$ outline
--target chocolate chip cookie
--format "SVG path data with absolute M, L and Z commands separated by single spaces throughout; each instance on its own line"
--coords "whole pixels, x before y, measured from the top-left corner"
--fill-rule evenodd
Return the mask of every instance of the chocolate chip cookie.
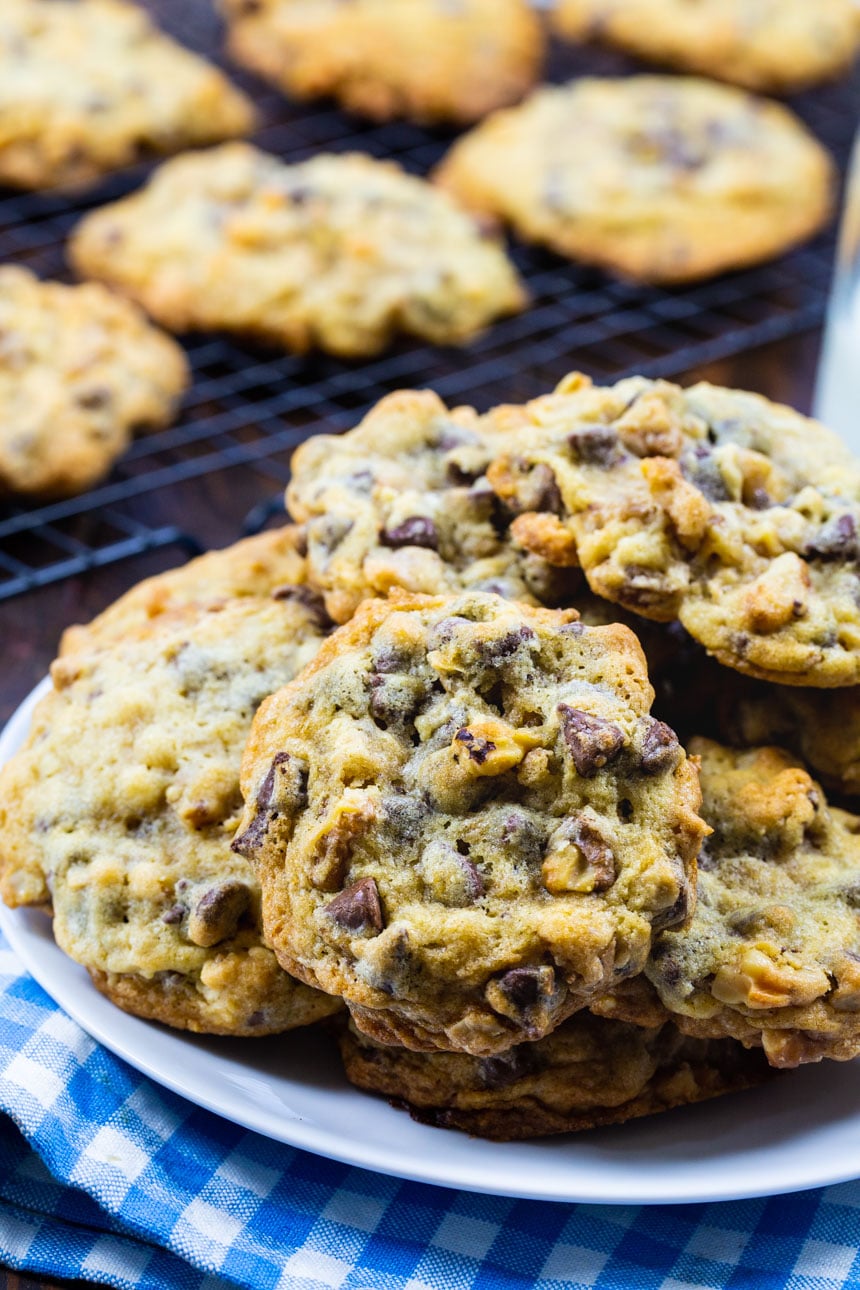
M 656 938 L 646 973 L 673 1020 L 687 1033 L 706 1037 L 729 1036 L 748 1045 L 762 1045 L 772 1066 L 789 1067 L 826 1058 L 848 1060 L 860 1052 L 860 818 L 827 805 L 823 792 L 798 763 L 774 747 L 737 752 L 706 740 L 693 740 L 689 750 L 701 759 L 704 816 L 713 829 L 699 856 L 698 901 L 692 922 L 682 931 L 666 930 Z M 629 1016 L 629 1008 L 614 1014 Z
M 583 580 L 577 568 L 556 568 L 516 543 L 507 531 L 510 518 L 489 486 L 485 471 L 506 442 L 504 431 L 485 424 L 471 408 L 448 409 L 432 391 L 402 391 L 384 398 L 357 428 L 341 436 L 314 436 L 293 454 L 287 504 L 292 516 L 303 522 L 308 551 L 309 578 L 323 591 L 328 611 L 337 622 L 346 622 L 362 600 L 389 593 L 394 588 L 416 593 L 443 594 L 468 588 L 495 592 L 509 598 L 548 604 L 571 603 Z
M 555 0 L 553 23 L 560 35 L 577 40 L 595 37 L 641 57 L 767 92 L 792 92 L 845 73 L 856 56 L 860 37 L 860 15 L 852 0 L 703 0 Z
M 439 598 L 400 596 L 362 604 L 351 622 L 338 630 L 297 680 L 265 703 L 255 721 L 242 769 L 246 811 L 234 847 L 254 859 L 262 881 L 265 933 L 287 971 L 346 1000 L 357 1026 L 377 1040 L 488 1056 L 547 1033 L 614 982 L 642 970 L 654 930 L 684 922 L 693 893 L 693 866 L 704 826 L 697 815 L 698 779 L 671 729 L 648 716 L 652 694 L 638 642 L 625 627 L 586 628 L 573 613 L 536 608 L 474 592 Z
M 541 23 L 526 0 L 395 0 L 282 0 L 221 0 L 229 31 L 228 48 L 234 57 L 300 100 L 332 95 L 348 109 L 381 121 L 400 116 L 427 123 L 446 121 L 471 123 L 495 108 L 517 101 L 536 82 L 542 64 L 544 41 Z
M 251 102 L 218 70 L 156 29 L 140 6 L 120 0 L 4 0 L 0 10 L 0 183 L 26 188 L 79 185 L 94 182 L 103 172 L 132 163 L 143 152 L 169 152 L 250 133 L 255 121 Z
M 462 1053 L 420 1053 L 376 1043 L 352 1025 L 343 1027 L 338 1037 L 347 1078 L 361 1089 L 386 1096 L 422 1122 L 502 1141 L 581 1131 L 658 1113 L 750 1087 L 766 1079 L 770 1071 L 760 1051 L 748 1051 L 732 1040 L 701 1040 L 684 1036 L 669 1022 L 649 1030 L 580 1013 L 538 1042 L 521 1044 L 500 1055 L 479 1058 Z
M 0 493 L 42 498 L 71 496 L 96 484 L 128 446 L 134 433 L 169 425 L 190 378 L 186 358 L 178 345 L 147 322 L 137 307 L 95 284 L 73 287 L 54 282 L 41 282 L 25 269 L 8 265 L 0 267 Z
M 441 344 L 465 344 L 497 317 L 525 307 L 525 291 L 498 241 L 480 232 L 476 222 L 443 193 L 391 163 L 359 154 L 320 155 L 291 166 L 248 145 L 234 144 L 165 162 L 142 191 L 85 217 L 71 240 L 71 259 L 81 275 L 106 280 L 141 302 L 154 318 L 173 330 L 222 329 L 259 338 L 301 353 L 316 347 L 344 356 L 373 355 L 386 347 L 396 333 L 402 332 Z
M 795 116 L 780 105 L 754 98 L 740 90 L 693 78 L 642 76 L 622 79 L 582 79 L 565 86 L 543 87 L 519 107 L 497 112 L 455 144 L 436 173 L 438 181 L 476 211 L 508 221 L 523 238 L 545 244 L 561 254 L 644 282 L 671 283 L 696 280 L 769 259 L 815 234 L 829 218 L 835 169 L 829 156 Z
M 248 862 L 229 848 L 240 817 L 239 768 L 243 746 L 259 701 L 290 679 L 317 650 L 322 633 L 297 594 L 177 604 L 147 622 L 121 622 L 112 639 L 94 634 L 91 648 L 67 654 L 52 666 L 54 689 L 38 704 L 27 744 L 0 772 L 0 892 L 7 904 L 50 906 L 58 945 L 90 971 L 97 985 L 122 1008 L 182 1029 L 257 1036 L 303 1025 L 335 1010 L 336 1001 L 288 977 L 261 938 L 259 885 Z
M 571 548 L 595 593 L 645 617 L 663 621 L 677 620 L 725 666 L 780 684 L 819 687 L 853 686 L 860 682 L 860 581 L 857 568 L 860 527 L 860 467 L 840 439 L 815 422 L 757 395 L 701 384 L 686 389 L 633 377 L 606 388 L 594 388 L 588 379 L 574 373 L 552 394 L 525 407 L 519 438 L 488 467 L 488 478 L 505 505 L 522 513 L 512 526 L 513 535 L 537 555 L 557 561 Z

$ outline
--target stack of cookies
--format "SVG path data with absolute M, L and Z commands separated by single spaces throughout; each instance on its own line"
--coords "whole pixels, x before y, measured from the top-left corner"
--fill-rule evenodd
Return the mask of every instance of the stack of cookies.
M 57 941 L 122 1009 L 190 1030 L 245 1036 L 282 1033 L 319 1021 L 334 1027 L 348 1078 L 432 1123 L 503 1139 L 572 1131 L 664 1110 L 755 1084 L 776 1069 L 860 1054 L 860 818 L 826 800 L 821 778 L 841 801 L 857 790 L 860 675 L 860 465 L 827 429 L 753 394 L 633 378 L 603 389 L 574 373 L 552 395 L 480 415 L 422 392 L 390 395 L 350 434 L 312 439 L 296 453 L 287 503 L 296 522 L 139 585 L 88 626 L 68 631 L 27 743 L 0 774 L 0 889 L 8 905 L 40 905 L 52 913 Z

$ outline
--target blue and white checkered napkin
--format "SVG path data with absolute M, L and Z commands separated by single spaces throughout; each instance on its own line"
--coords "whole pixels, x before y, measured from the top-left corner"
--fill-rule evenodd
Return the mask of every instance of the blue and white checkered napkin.
M 508 1290 L 523 1286 L 544 1290 L 693 1290 L 827 1290 L 860 1289 L 860 1182 L 781 1198 L 724 1204 L 647 1208 L 551 1204 L 491 1197 L 404 1182 L 322 1159 L 241 1129 L 156 1086 L 90 1039 L 29 977 L 0 934 L 0 1262 L 35 1273 L 93 1280 L 138 1290 L 225 1290 L 232 1285 L 289 1290 Z

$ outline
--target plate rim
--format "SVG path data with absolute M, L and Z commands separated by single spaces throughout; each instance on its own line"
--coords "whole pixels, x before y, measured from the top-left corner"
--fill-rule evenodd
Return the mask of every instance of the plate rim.
M 584 1195 L 580 1185 L 563 1190 L 506 1180 L 517 1171 L 503 1168 L 490 1178 L 484 1157 L 499 1153 L 500 1161 L 511 1163 L 505 1153 L 521 1145 L 470 1138 L 479 1153 L 475 1168 L 486 1176 L 462 1176 L 445 1170 L 445 1150 L 409 1160 L 391 1149 L 368 1152 L 368 1147 L 295 1115 L 265 1123 L 262 1112 L 249 1101 L 242 1112 L 235 1097 L 227 1102 L 183 1080 L 181 1059 L 171 1068 L 148 1056 L 146 1044 L 127 1043 L 123 1035 L 130 1026 L 132 1036 L 151 1034 L 152 1023 L 117 1009 L 91 983 L 84 967 L 65 957 L 51 939 L 52 951 L 75 970 L 58 990 L 51 968 L 51 954 L 41 958 L 32 950 L 28 920 L 44 916 L 31 909 L 12 910 L 0 902 L 0 927 L 23 966 L 45 992 L 88 1035 L 140 1073 L 190 1103 L 264 1137 L 354 1167 L 420 1183 L 504 1197 L 572 1204 L 652 1205 L 717 1203 L 784 1194 L 848 1182 L 860 1177 L 860 1162 L 838 1168 L 836 1155 L 824 1156 L 815 1169 L 807 1154 L 805 1167 L 782 1176 L 735 1187 L 703 1185 L 681 1194 L 678 1184 L 656 1174 L 645 1191 L 640 1168 L 629 1169 L 618 1157 L 617 1176 L 611 1171 Z M 52 688 L 49 675 L 36 685 L 16 709 L 0 733 L 0 766 L 23 744 L 36 703 Z M 157 1054 L 165 1043 L 193 1047 L 199 1056 L 217 1063 L 227 1059 L 197 1048 L 196 1042 L 212 1038 L 156 1026 L 162 1041 L 152 1049 Z M 119 1013 L 123 1024 L 115 1030 L 98 1018 L 103 1007 L 106 1019 Z M 621 1177 L 629 1171 L 640 1183 L 626 1191 Z M 560 1142 L 556 1139 L 531 1140 L 527 1145 Z M 418 1126 L 433 1135 L 451 1131 Z M 351 1088 L 347 1091 L 362 1097 L 370 1096 Z M 697 1108 L 684 1108 L 677 1113 L 682 1115 Z M 405 1113 L 391 1109 L 391 1114 L 399 1117 Z M 615 1133 L 617 1129 L 595 1131 Z

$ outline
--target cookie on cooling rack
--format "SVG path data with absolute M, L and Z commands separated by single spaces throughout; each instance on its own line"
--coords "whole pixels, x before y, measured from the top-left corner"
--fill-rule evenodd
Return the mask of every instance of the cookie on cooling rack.
M 332 94 L 348 109 L 379 120 L 403 116 L 423 122 L 472 122 L 495 108 L 517 101 L 537 81 L 543 57 L 544 41 L 541 24 L 527 0 L 391 0 L 316 0 L 311 6 L 302 0 L 222 0 L 229 33 L 228 48 L 234 57 L 301 100 Z
M 547 1033 L 611 984 L 643 969 L 653 930 L 684 921 L 692 894 L 692 872 L 702 832 L 697 776 L 670 728 L 648 716 L 652 694 L 638 642 L 625 627 L 586 628 L 569 612 L 538 609 L 485 593 L 434 598 L 402 596 L 364 603 L 295 682 L 265 702 L 255 721 L 242 769 L 246 811 L 234 846 L 254 859 L 262 884 L 265 933 L 287 971 L 346 1000 L 358 1026 L 373 1037 L 414 1048 L 462 1050 L 484 1057 Z
M 480 1058 L 461 1053 L 420 1053 L 377 1043 L 350 1024 L 339 1031 L 340 1051 L 348 1079 L 362 1089 L 383 1095 L 407 1109 L 415 1119 L 438 1127 L 455 1128 L 480 1137 L 505 1141 L 588 1130 L 666 1111 L 751 1087 L 772 1075 L 760 1051 L 748 1051 L 732 1040 L 699 1040 L 682 1035 L 670 1022 L 649 1029 L 579 1013 L 538 1042 L 522 1044 L 500 1055 Z
M 120 0 L 4 0 L 0 10 L 0 182 L 29 189 L 93 183 L 103 172 L 135 162 L 142 151 L 167 152 L 250 133 L 254 123 L 253 105 L 218 70 L 156 29 L 139 5 Z
M 476 211 L 507 220 L 522 237 L 548 246 L 561 254 L 644 282 L 665 283 L 692 281 L 772 258 L 816 233 L 830 216 L 834 169 L 831 158 L 794 115 L 780 105 L 756 99 L 734 88 L 694 78 L 639 76 L 622 79 L 582 79 L 565 86 L 543 87 L 518 107 L 496 113 L 453 145 L 437 172 L 438 181 Z
M 328 611 L 337 622 L 347 622 L 361 601 L 399 589 L 416 593 L 443 594 L 468 588 L 492 592 L 531 603 L 572 604 L 583 579 L 576 568 L 559 569 L 514 543 L 507 529 L 506 517 L 485 476 L 491 459 L 505 445 L 504 431 L 488 428 L 471 408 L 448 409 L 432 391 L 401 391 L 382 400 L 357 428 L 341 436 L 314 436 L 299 447 L 292 458 L 287 503 L 290 513 L 303 524 L 307 543 L 309 578 L 323 591 Z
M 297 982 L 282 971 L 260 935 L 260 888 L 249 864 L 229 847 L 240 817 L 239 766 L 255 709 L 266 695 L 285 683 L 314 655 L 322 634 L 316 614 L 302 602 L 303 586 L 224 599 L 212 597 L 220 559 L 227 590 L 237 575 L 231 550 L 199 563 L 204 600 L 196 605 L 164 574 L 170 603 L 144 621 L 144 597 L 129 597 L 124 615 L 109 616 L 52 668 L 54 688 L 37 707 L 27 743 L 0 772 L 0 891 L 9 905 L 50 905 L 59 946 L 90 970 L 96 985 L 123 1009 L 182 1028 L 213 1033 L 260 1036 L 305 1024 L 334 1011 L 338 1002 Z M 157 579 L 149 583 L 149 603 L 157 602 Z
M 794 411 L 753 394 L 702 384 L 687 389 L 635 377 L 601 389 L 575 373 L 552 394 L 526 406 L 524 426 L 488 469 L 488 477 L 506 505 L 521 513 L 512 530 L 534 553 L 554 560 L 566 534 L 593 591 L 643 617 L 666 621 L 676 619 L 722 663 L 752 676 L 785 684 L 828 687 L 849 686 L 860 682 L 860 582 L 857 563 L 860 528 L 860 466 L 837 436 Z
M 828 805 L 821 788 L 791 756 L 771 747 L 735 751 L 707 740 L 693 739 L 688 747 L 700 759 L 704 817 L 713 828 L 699 855 L 697 908 L 687 927 L 658 934 L 644 973 L 656 993 L 650 996 L 641 979 L 619 988 L 592 1006 L 603 1015 L 652 1027 L 664 1012 L 685 1033 L 704 1038 L 731 1038 L 750 1046 L 763 1046 L 768 1062 L 781 1068 L 827 1059 L 850 1060 L 860 1052 L 860 818 Z
M 560 35 L 579 41 L 593 37 L 644 58 L 733 82 L 756 91 L 792 92 L 847 72 L 860 45 L 860 14 L 853 0 L 710 0 L 596 0 L 554 0 L 553 23 Z
M 343 356 L 371 355 L 382 350 L 399 331 L 437 343 L 464 344 L 496 318 L 525 307 L 525 291 L 499 243 L 481 233 L 475 222 L 446 195 L 392 163 L 357 154 L 320 156 L 289 166 L 249 145 L 234 144 L 166 162 L 140 192 L 85 217 L 70 242 L 73 263 L 82 275 L 106 280 L 140 301 L 153 317 L 172 329 L 209 328 L 248 334 L 301 353 L 315 346 Z
M 99 481 L 128 446 L 135 431 L 159 428 L 170 422 L 190 376 L 181 347 L 148 323 L 136 306 L 96 284 L 73 287 L 54 282 L 41 282 L 25 269 L 8 265 L 0 267 L 0 493 L 37 497 L 63 497 L 82 492 Z

